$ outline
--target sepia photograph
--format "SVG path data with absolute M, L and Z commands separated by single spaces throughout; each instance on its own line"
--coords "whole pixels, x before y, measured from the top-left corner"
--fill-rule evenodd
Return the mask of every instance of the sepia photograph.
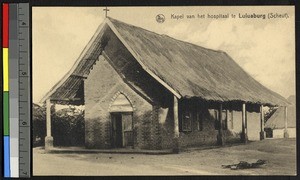
M 297 175 L 296 144 L 296 132 L 295 11 L 294 6 L 213 6 L 93 7 L 32 7 L 32 144 L 33 176 L 86 176 L 195 175 L 199 176 L 266 175 Z

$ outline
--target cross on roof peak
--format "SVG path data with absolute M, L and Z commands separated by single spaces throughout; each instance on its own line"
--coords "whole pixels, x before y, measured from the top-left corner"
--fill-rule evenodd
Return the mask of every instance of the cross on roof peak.
M 102 10 L 105 11 L 105 18 L 107 18 L 107 13 L 109 10 L 106 6 L 105 9 Z

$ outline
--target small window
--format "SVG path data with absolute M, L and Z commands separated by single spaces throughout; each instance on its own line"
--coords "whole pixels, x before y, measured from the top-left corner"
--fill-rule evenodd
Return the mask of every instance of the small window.
M 222 121 L 221 125 L 223 130 L 227 130 L 228 128 L 228 120 L 226 110 L 223 110 L 222 113 Z M 220 127 L 219 112 L 218 110 L 215 110 L 215 118 L 214 116 L 215 120 L 215 130 L 219 130 Z
M 184 111 L 182 115 L 182 131 L 189 132 L 187 131 L 192 131 L 192 113 L 188 111 Z

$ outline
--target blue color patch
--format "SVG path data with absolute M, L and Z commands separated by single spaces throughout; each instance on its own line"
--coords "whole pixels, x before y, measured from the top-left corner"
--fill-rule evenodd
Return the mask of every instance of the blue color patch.
M 4 136 L 4 177 L 10 177 L 10 173 L 11 175 L 10 170 L 10 140 L 9 136 Z

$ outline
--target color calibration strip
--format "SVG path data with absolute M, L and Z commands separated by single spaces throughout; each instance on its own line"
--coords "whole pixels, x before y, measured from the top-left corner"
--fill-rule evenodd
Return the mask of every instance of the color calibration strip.
M 4 177 L 11 177 L 10 162 L 10 146 L 9 125 L 9 56 L 8 58 L 9 52 L 9 5 L 5 2 L 2 6 L 3 18 L 2 25 L 3 31 L 2 29 L 3 34 L 2 39 L 2 43 L 3 50 L 2 48 L 3 56 L 3 126 L 4 140 L 3 138 L 4 146 Z
M 2 3 L 3 16 L 2 33 L 3 38 L 2 43 L 3 51 L 3 114 L 4 156 L 4 177 L 30 177 L 31 167 L 30 157 L 31 153 L 30 122 L 30 108 L 31 104 L 30 89 L 30 65 L 29 26 L 29 3 Z

